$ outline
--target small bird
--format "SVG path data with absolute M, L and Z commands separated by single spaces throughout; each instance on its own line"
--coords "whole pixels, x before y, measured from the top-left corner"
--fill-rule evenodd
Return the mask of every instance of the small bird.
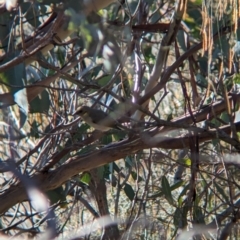
M 89 125 L 100 131 L 105 132 L 113 128 L 118 128 L 117 126 L 117 122 L 108 114 L 104 112 L 101 110 L 94 109 L 87 106 L 82 106 L 76 110 L 73 115 L 73 116 L 78 115 Z

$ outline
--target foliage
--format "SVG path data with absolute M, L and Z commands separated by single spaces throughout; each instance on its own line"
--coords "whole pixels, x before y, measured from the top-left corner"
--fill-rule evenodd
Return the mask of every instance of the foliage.
M 1 157 L 0 161 L 1 183 L 0 208 L 2 215 L 0 226 L 1 233 L 10 236 L 54 238 L 127 239 L 187 239 L 194 235 L 211 239 L 239 238 L 237 222 L 239 217 L 238 154 L 240 150 L 239 135 L 239 30 L 239 7 L 233 7 L 232 2 L 180 0 L 176 1 L 116 1 L 19 1 L 5 1 L 0 6 L 0 70 L 1 92 L 0 96 L 1 118 Z M 108 112 L 120 128 L 102 132 L 95 130 L 73 114 L 78 107 L 85 105 Z

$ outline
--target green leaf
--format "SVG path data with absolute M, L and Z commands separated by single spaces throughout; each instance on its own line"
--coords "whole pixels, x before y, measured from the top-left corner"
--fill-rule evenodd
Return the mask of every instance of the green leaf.
M 121 170 L 115 162 L 113 162 L 113 168 L 118 174 Z
M 136 181 L 138 178 L 138 182 L 144 181 L 144 179 L 140 176 L 137 177 L 137 173 L 133 171 L 131 173 L 132 178 Z
M 207 73 L 208 69 L 208 65 L 207 61 L 208 61 L 206 57 L 204 55 L 203 57 L 199 57 L 198 60 L 198 62 L 200 66 L 201 71 Z M 201 82 L 202 80 L 204 84 L 206 81 L 206 85 L 204 86 L 207 86 L 208 82 L 207 84 L 207 80 L 204 81 L 202 77 L 201 80 Z
M 177 39 L 179 43 L 179 44 L 183 50 L 183 51 L 187 51 L 187 44 L 186 46 L 187 41 L 185 36 L 185 32 L 183 30 L 179 30 L 177 35 Z
M 91 180 L 91 176 L 90 173 L 86 172 L 81 176 L 80 181 L 88 185 L 89 184 Z
M 171 191 L 175 190 L 180 187 L 184 185 L 186 182 L 182 180 L 180 181 L 179 181 L 175 183 L 171 186 Z
M 60 201 L 62 202 L 66 201 L 66 194 L 62 186 L 61 186 L 57 188 L 49 191 L 46 193 L 52 205 L 53 204 L 54 204 Z
M 220 117 L 220 119 L 222 119 L 225 123 L 229 123 L 229 114 L 228 116 L 227 112 L 223 112 Z
M 116 129 L 116 131 L 114 128 L 113 133 L 113 137 L 114 141 L 119 141 L 125 138 L 127 133 L 125 132 L 127 131 L 121 130 Z
M 111 143 L 112 141 L 112 135 L 108 134 L 106 134 L 101 138 L 101 142 L 103 145 L 107 145 Z
M 103 87 L 104 86 L 111 80 L 111 76 L 109 75 L 105 75 L 103 76 L 97 80 L 97 83 L 101 86 Z
M 128 168 L 132 168 L 133 164 L 134 166 L 133 159 L 130 157 L 132 156 L 127 156 L 125 160 L 125 167 Z
M 214 118 L 214 119 L 211 120 L 211 124 L 212 122 L 215 126 L 216 127 L 220 127 L 221 125 L 220 121 Z
M 100 168 L 103 167 L 103 172 L 104 170 L 102 177 L 102 178 L 109 179 L 109 175 L 111 174 L 110 167 L 110 165 L 109 164 L 105 164 L 105 165 L 100 167 Z
M 171 191 L 173 191 L 182 186 L 187 182 L 180 180 L 182 181 L 179 181 L 171 186 L 170 189 L 171 187 Z M 153 199 L 158 197 L 162 197 L 164 194 L 162 190 L 161 188 L 161 190 L 155 193 L 152 193 L 154 194 L 148 196 L 149 199 Z
M 113 187 L 116 187 L 117 185 L 118 180 L 114 174 L 114 163 L 112 162 L 113 163 L 109 163 L 108 166 L 108 175 L 104 178 L 109 179 L 110 182 Z
M 193 211 L 193 219 L 195 223 L 204 224 L 205 224 L 203 212 L 202 208 L 198 206 L 194 206 Z
M 207 87 L 208 86 L 208 82 L 204 76 L 202 74 L 198 73 L 196 75 L 196 79 L 197 83 L 203 86 L 203 87 Z
M 116 187 L 117 185 L 118 180 L 116 176 L 112 174 L 109 174 L 107 179 L 109 179 L 110 183 L 113 187 Z
M 49 94 L 45 89 L 43 92 L 32 101 L 30 103 L 30 112 L 33 113 L 47 113 L 49 110 L 51 102 L 50 101 Z
M 209 211 L 212 211 L 214 207 L 214 202 L 215 194 L 211 191 L 209 191 L 208 196 L 208 200 L 207 201 L 208 205 L 207 206 Z
M 38 128 L 41 124 L 38 123 L 34 120 L 32 124 L 31 125 L 30 136 L 35 138 L 39 138 L 40 137 L 39 133 Z
M 227 204 L 229 201 L 229 195 L 228 197 L 225 193 L 225 190 L 215 182 L 214 183 L 214 184 L 218 192 L 221 194 Z
M 179 159 L 179 163 L 180 163 L 189 167 L 191 166 L 191 159 L 189 158 L 182 158 L 184 159 Z
M 164 175 L 162 178 L 162 190 L 164 194 L 167 201 L 172 205 L 173 205 L 173 197 L 172 197 L 170 185 L 166 177 Z
M 185 207 L 177 208 L 176 210 L 173 217 L 173 220 L 175 227 L 179 228 L 183 228 L 187 226 L 187 216 L 188 208 L 184 206 Z
M 240 84 L 240 74 L 235 74 L 233 78 L 233 82 L 237 84 Z
M 132 201 L 134 199 L 135 193 L 132 187 L 130 186 L 132 185 L 126 184 L 125 183 L 124 190 L 124 191 L 127 197 Z

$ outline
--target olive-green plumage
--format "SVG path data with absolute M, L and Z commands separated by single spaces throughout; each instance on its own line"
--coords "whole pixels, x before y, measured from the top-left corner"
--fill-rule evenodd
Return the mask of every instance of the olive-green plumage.
M 94 109 L 87 106 L 83 106 L 78 109 L 77 109 L 73 115 L 78 115 L 89 125 L 93 127 L 97 130 L 102 131 L 104 132 L 116 127 L 116 121 L 106 113 L 101 110 Z

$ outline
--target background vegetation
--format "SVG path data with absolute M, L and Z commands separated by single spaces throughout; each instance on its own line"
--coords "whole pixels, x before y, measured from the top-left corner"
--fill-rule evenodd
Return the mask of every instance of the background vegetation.
M 187 0 L 169 1 L 138 0 L 128 1 L 78 1 L 38 0 L 32 1 L 2 0 L 0 4 L 0 80 L 1 84 L 0 159 L 0 207 L 1 217 L 0 222 L 1 238 L 13 237 L 45 239 L 204 239 L 239 239 L 239 153 L 240 149 L 239 134 L 239 55 L 240 51 L 239 34 L 240 5 L 238 0 L 216 1 Z M 122 126 L 123 130 L 114 129 L 104 133 L 96 131 L 72 115 L 77 107 L 86 105 L 111 113 Z

